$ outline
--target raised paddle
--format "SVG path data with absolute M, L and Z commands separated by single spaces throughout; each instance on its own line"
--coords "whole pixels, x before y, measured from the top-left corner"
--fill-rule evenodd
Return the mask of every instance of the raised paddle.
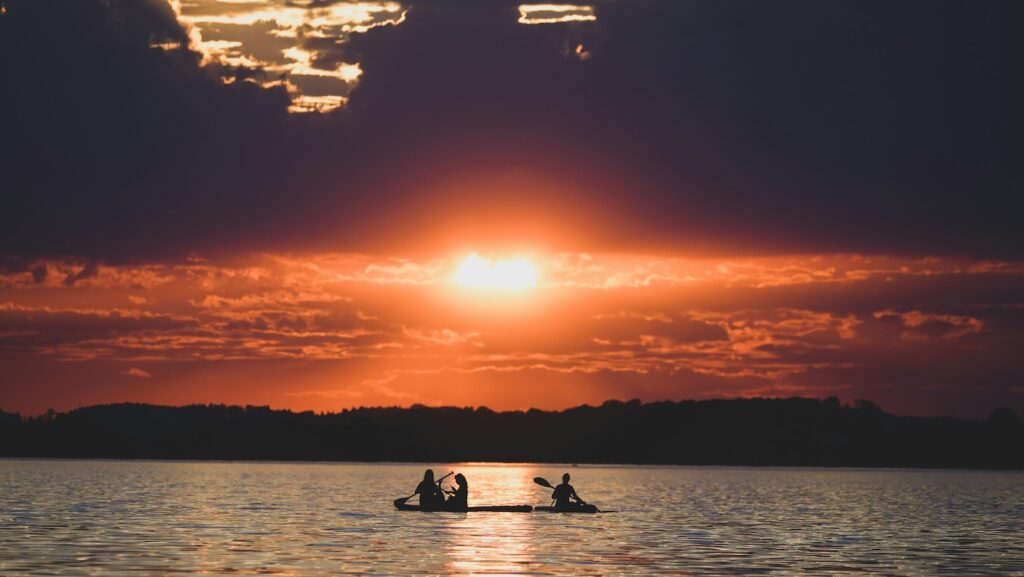
M 532 480 L 537 484 L 548 488 L 555 489 L 546 479 L 540 477 L 536 477 Z M 552 505 L 554 505 L 555 500 L 552 500 Z
M 414 493 L 408 497 L 396 499 L 393 503 L 397 506 L 405 504 L 407 501 L 418 493 Z M 454 474 L 454 472 L 449 472 L 449 473 L 440 478 L 434 482 L 439 485 L 444 479 Z

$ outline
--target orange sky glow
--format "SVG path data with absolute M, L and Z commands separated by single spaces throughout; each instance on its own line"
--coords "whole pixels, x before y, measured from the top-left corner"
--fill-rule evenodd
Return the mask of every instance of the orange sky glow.
M 559 408 L 614 398 L 664 399 L 796 395 L 876 398 L 886 406 L 909 409 L 907 387 L 924 396 L 956 396 L 959 374 L 945 369 L 969 356 L 983 360 L 1000 338 L 1000 326 L 984 315 L 959 311 L 963 288 L 1020 279 L 1024 268 L 1001 262 L 830 255 L 759 258 L 674 258 L 625 254 L 539 253 L 455 253 L 415 259 L 354 254 L 254 255 L 218 264 L 198 258 L 178 264 L 108 266 L 54 260 L 44 262 L 44 280 L 25 272 L 0 276 L 0 317 L 6 356 L 0 357 L 6 377 L 23 385 L 0 389 L 0 405 L 33 412 L 124 400 L 177 404 L 204 402 L 255 404 L 322 411 L 368 405 L 485 405 L 496 409 Z M 468 263 L 491 273 L 512 262 L 512 289 L 488 278 L 460 279 Z M 877 378 L 879 364 L 905 381 L 896 390 Z M 918 295 L 908 306 L 905 293 Z M 920 370 L 927 364 L 944 370 Z

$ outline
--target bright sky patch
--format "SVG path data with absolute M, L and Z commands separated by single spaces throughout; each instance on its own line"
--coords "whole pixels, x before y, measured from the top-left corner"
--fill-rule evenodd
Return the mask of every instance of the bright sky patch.
M 351 36 L 379 26 L 396 25 L 404 20 L 406 8 L 395 2 L 365 2 L 339 3 L 325 6 L 309 1 L 261 0 L 196 0 L 172 3 L 179 20 L 189 32 L 191 48 L 201 53 L 205 64 L 263 71 L 262 75 L 246 79 L 267 87 L 283 85 L 291 97 L 290 112 L 326 112 L 343 106 L 362 73 L 358 63 L 344 61 L 341 49 Z M 165 49 L 173 49 L 181 46 L 157 45 Z M 234 81 L 234 77 L 226 75 L 226 81 Z
M 575 22 L 593 22 L 597 20 L 593 6 L 563 4 L 524 4 L 519 6 L 520 17 L 518 22 L 524 24 L 545 24 Z
M 537 275 L 535 267 L 529 260 L 522 258 L 494 261 L 473 253 L 466 258 L 460 265 L 455 274 L 455 282 L 461 286 L 484 289 L 493 289 L 517 291 L 535 287 L 537 283 Z

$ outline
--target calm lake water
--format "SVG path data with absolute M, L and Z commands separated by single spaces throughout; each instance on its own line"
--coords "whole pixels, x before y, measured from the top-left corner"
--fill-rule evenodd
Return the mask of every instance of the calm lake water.
M 1024 575 L 1024 473 L 922 471 L 636 467 L 581 467 L 569 469 L 581 497 L 615 513 L 588 515 L 497 513 L 427 513 L 395 511 L 391 500 L 411 493 L 422 474 L 423 465 L 60 461 L 0 460 L 0 575 L 270 574 L 302 575 L 439 574 L 533 575 L 810 574 L 865 573 L 917 575 Z M 470 504 L 548 504 L 548 493 L 530 481 L 536 475 L 555 481 L 567 468 L 547 465 L 434 465 L 435 472 L 462 471 L 470 481 Z

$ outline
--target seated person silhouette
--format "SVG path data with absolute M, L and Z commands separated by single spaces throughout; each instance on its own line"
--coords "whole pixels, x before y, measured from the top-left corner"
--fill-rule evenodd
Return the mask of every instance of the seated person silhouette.
M 457 487 L 452 491 L 447 491 L 450 496 L 444 505 L 445 509 L 453 511 L 465 511 L 468 507 L 468 482 L 464 476 L 460 473 L 453 476 Z
M 552 499 L 554 499 L 556 508 L 564 509 L 575 508 L 586 504 L 576 493 L 573 487 L 569 484 L 570 476 L 567 472 L 562 477 L 562 483 L 554 488 L 552 495 Z M 573 499 L 576 501 L 569 501 Z
M 419 494 L 420 506 L 425 509 L 441 507 L 445 501 L 443 492 L 434 479 L 434 474 L 431 469 L 427 469 L 422 480 L 417 487 L 414 494 Z

